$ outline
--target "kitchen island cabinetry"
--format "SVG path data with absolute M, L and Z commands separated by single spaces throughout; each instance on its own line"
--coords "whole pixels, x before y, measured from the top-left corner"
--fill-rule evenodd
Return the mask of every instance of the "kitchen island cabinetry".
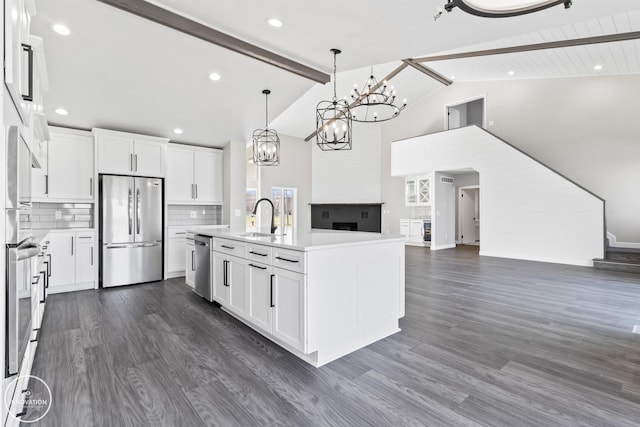
M 239 234 L 193 228 L 190 232 L 213 237 L 213 278 L 214 300 L 221 304 L 223 309 L 312 365 L 320 366 L 385 337 L 399 331 L 398 320 L 404 316 L 404 237 L 371 233 L 343 232 L 313 232 L 290 236 L 267 236 L 248 233 Z M 238 268 L 244 263 L 245 274 L 229 273 L 231 258 L 237 262 Z M 243 289 L 234 299 L 234 289 Z M 227 253 L 219 252 L 220 248 L 226 248 Z

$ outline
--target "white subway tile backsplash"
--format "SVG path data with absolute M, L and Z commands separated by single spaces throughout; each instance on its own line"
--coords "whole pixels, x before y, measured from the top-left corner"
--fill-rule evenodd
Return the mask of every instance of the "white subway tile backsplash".
M 92 228 L 94 225 L 94 211 L 93 204 L 87 203 L 33 203 L 31 214 L 27 215 L 21 216 L 21 227 L 27 227 L 29 226 L 33 229 L 56 229 L 79 228 Z M 56 218 L 56 212 L 60 212 L 60 218 Z
M 181 225 L 217 225 L 222 223 L 222 207 L 218 205 L 216 206 L 190 205 L 170 205 L 168 208 L 167 223 L 168 226 Z M 195 218 L 191 218 L 191 212 L 195 212 L 196 216 Z

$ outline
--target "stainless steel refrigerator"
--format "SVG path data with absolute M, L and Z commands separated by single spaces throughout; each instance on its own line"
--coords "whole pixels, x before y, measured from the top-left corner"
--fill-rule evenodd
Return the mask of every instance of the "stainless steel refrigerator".
M 100 175 L 100 189 L 101 203 L 100 212 L 101 278 L 102 288 L 162 280 L 163 272 L 163 247 L 162 243 L 163 221 L 163 184 L 162 179 L 124 176 Z

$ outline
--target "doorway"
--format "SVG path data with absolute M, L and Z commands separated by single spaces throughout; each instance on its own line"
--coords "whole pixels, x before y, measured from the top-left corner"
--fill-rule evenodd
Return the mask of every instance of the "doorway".
M 451 104 L 445 106 L 445 122 L 444 124 L 445 130 L 449 130 L 472 125 L 477 125 L 481 127 L 486 127 L 486 113 L 485 115 L 486 100 L 485 96 L 483 95 L 477 97 L 471 98 Z
M 461 244 L 470 245 L 480 245 L 480 186 L 467 186 L 465 187 L 459 187 L 459 210 L 458 227 L 459 233 L 458 240 Z

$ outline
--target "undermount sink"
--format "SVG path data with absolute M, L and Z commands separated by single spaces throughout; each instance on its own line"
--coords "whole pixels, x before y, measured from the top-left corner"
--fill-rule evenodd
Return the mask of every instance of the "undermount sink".
M 271 237 L 276 235 L 274 234 L 266 233 L 254 232 L 251 232 L 247 233 L 243 233 L 239 234 L 239 236 L 244 237 Z

